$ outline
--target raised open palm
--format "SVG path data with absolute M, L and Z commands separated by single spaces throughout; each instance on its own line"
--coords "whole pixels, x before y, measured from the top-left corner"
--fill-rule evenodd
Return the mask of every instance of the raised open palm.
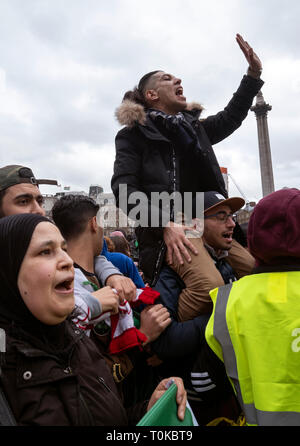
M 244 54 L 245 57 L 249 64 L 249 68 L 253 71 L 256 72 L 260 72 L 262 69 L 262 64 L 259 58 L 255 52 L 254 52 L 252 47 L 246 42 L 240 34 L 236 34 L 236 40 L 241 49 Z

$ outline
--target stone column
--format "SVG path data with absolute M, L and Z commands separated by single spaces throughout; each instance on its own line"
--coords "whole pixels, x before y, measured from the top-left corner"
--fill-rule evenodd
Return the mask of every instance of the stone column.
M 266 104 L 261 91 L 257 94 L 255 106 L 251 107 L 251 111 L 255 113 L 257 121 L 258 137 L 259 147 L 260 163 L 261 175 L 263 197 L 264 196 L 274 192 L 274 183 L 271 153 L 269 135 L 268 127 L 267 118 L 268 111 L 272 110 L 272 107 L 268 104 Z

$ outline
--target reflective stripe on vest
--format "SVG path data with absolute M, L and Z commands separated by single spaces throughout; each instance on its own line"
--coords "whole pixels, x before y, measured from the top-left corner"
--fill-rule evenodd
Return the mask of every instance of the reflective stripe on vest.
M 231 339 L 226 320 L 226 310 L 232 286 L 232 283 L 219 288 L 215 308 L 213 331 L 214 337 L 222 347 L 224 362 L 227 374 L 234 386 L 238 400 L 244 413 L 248 425 L 279 426 L 277 425 L 300 426 L 300 412 L 274 412 L 257 410 L 254 404 L 244 404 L 238 377 L 238 372 L 235 351 Z

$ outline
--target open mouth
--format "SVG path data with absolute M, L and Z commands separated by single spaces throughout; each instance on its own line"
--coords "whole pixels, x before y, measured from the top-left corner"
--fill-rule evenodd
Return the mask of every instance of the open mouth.
M 183 89 L 184 88 L 181 87 L 177 88 L 175 93 L 176 93 L 177 96 L 183 96 Z
M 73 290 L 73 279 L 74 278 L 63 281 L 59 283 L 55 286 L 55 290 L 61 292 L 68 292 Z
M 228 241 L 232 241 L 232 237 L 233 233 L 231 232 L 227 232 L 222 234 L 223 238 L 227 239 Z

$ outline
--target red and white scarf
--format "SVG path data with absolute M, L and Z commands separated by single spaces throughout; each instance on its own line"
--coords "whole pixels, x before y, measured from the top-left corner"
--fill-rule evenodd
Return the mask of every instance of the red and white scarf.
M 138 329 L 134 325 L 133 313 L 132 308 L 139 306 L 140 304 L 153 305 L 160 294 L 160 293 L 149 287 L 137 289 L 136 299 L 131 302 L 126 301 L 119 305 L 119 314 L 110 315 L 111 337 L 111 341 L 109 347 L 109 353 L 114 354 L 119 353 L 134 347 L 142 347 L 142 344 L 147 341 L 147 337 Z

